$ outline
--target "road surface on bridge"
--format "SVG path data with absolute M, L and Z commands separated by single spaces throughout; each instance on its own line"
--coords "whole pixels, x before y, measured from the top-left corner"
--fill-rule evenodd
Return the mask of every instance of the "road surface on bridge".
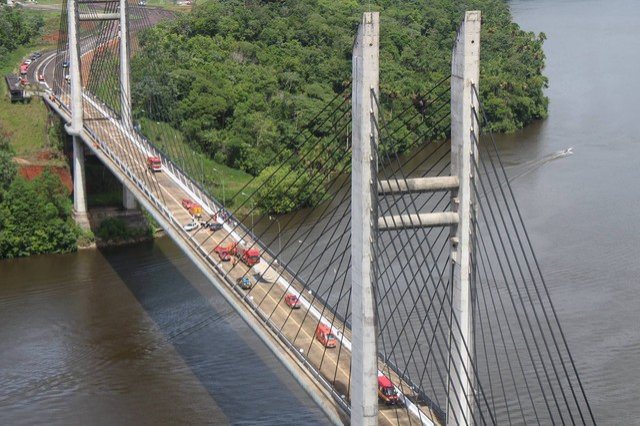
M 198 202 L 212 215 L 214 203 L 196 195 L 179 179 L 165 167 L 162 173 L 149 172 L 146 163 L 147 157 L 155 154 L 152 147 L 131 129 L 126 129 L 110 110 L 86 92 L 84 100 L 85 133 L 83 137 L 86 144 L 118 175 L 129 186 L 147 186 L 147 193 L 138 191 L 138 196 L 145 196 L 153 207 L 161 204 L 155 214 L 171 218 L 170 222 L 174 232 L 195 256 L 205 261 L 210 273 L 220 283 L 224 283 L 223 289 L 237 299 L 256 321 L 256 325 L 264 327 L 274 340 L 294 361 L 301 365 L 299 356 L 303 355 L 314 372 L 320 374 L 326 382 L 332 384 L 336 391 L 335 400 L 348 394 L 351 356 L 350 332 L 346 326 L 326 309 L 320 301 L 303 293 L 303 285 L 284 272 L 261 250 L 264 261 L 281 274 L 275 285 L 260 280 L 248 293 L 234 284 L 239 277 L 254 275 L 254 271 L 242 263 L 221 262 L 214 250 L 219 243 L 237 240 L 239 236 L 228 223 L 223 229 L 212 234 L 208 229 L 190 233 L 185 231 L 182 226 L 194 220 L 182 204 L 182 200 L 188 198 Z M 411 387 L 392 372 L 389 377 L 399 389 L 405 392 L 409 409 L 380 406 L 379 421 L 382 425 L 401 424 L 420 424 L 419 416 L 424 424 L 440 423 L 435 415 L 425 406 L 419 407 L 412 402 L 415 398 L 411 391 Z M 313 337 L 320 321 L 330 324 L 340 343 L 336 348 L 327 349 Z M 32 78 L 41 72 L 47 82 L 53 82 L 56 61 L 55 52 L 44 56 L 36 64 Z M 65 94 L 56 99 L 49 89 L 45 99 L 66 121 L 70 122 L 69 99 Z M 303 308 L 294 311 L 285 304 L 284 298 L 288 292 L 302 294 Z M 80 50 L 82 55 L 89 53 L 89 37 Z M 301 368 L 307 372 L 308 380 L 318 386 L 309 369 Z M 378 370 L 386 372 L 391 371 L 380 361 Z M 253 241 L 242 235 L 244 244 L 252 245 Z

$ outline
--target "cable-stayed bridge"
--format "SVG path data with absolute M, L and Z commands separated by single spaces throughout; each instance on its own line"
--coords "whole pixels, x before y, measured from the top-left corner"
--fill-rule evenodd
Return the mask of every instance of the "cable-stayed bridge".
M 140 53 L 140 32 L 172 14 L 120 0 L 67 0 L 63 6 L 59 47 L 35 65 L 32 78 L 42 79 L 45 100 L 65 122 L 74 147 L 74 209 L 80 221 L 85 214 L 84 151 L 91 152 L 124 184 L 126 208 L 135 208 L 136 202 L 147 210 L 304 387 L 334 423 L 371 424 L 591 424 L 595 421 L 496 147 L 480 99 L 480 12 L 466 12 L 453 47 L 451 73 L 399 111 L 385 110 L 384 81 L 379 74 L 379 14 L 366 12 L 354 37 L 352 80 L 342 84 L 313 118 L 274 155 L 273 163 L 282 165 L 258 185 L 248 185 L 220 201 L 212 196 L 200 156 L 173 126 L 173 113 L 153 96 L 140 105 L 133 90 L 141 84 L 162 85 L 158 70 L 147 70 L 142 81 L 134 81 L 129 59 Z M 258 211 L 259 199 L 282 184 L 295 193 L 299 210 L 276 218 Z M 185 208 L 184 199 L 200 204 L 202 226 L 187 231 L 194 212 Z M 261 261 L 253 266 L 242 250 L 258 249 Z M 151 171 L 148 158 L 160 158 L 162 172 Z M 243 277 L 253 283 L 250 289 L 242 289 Z M 329 347 L 330 333 L 337 345 Z

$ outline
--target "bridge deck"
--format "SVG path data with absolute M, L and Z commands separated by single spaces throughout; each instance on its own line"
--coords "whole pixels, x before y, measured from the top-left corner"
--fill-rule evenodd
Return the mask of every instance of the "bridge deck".
M 168 220 L 174 231 L 169 233 L 174 239 L 179 238 L 192 255 L 206 262 L 210 278 L 222 283 L 222 289 L 230 294 L 252 314 L 257 326 L 264 327 L 282 349 L 289 352 L 290 356 L 302 365 L 301 354 L 309 361 L 306 370 L 310 381 L 318 382 L 318 378 L 313 376 L 319 373 L 327 384 L 331 383 L 335 387 L 334 403 L 348 393 L 350 361 L 350 332 L 344 324 L 325 310 L 319 301 L 303 296 L 303 308 L 293 311 L 283 302 L 287 291 L 302 292 L 303 286 L 274 265 L 277 272 L 282 274 L 275 285 L 259 281 L 249 293 L 234 286 L 236 278 L 251 274 L 248 267 L 241 263 L 221 262 L 213 249 L 224 239 L 226 243 L 237 239 L 239 234 L 228 235 L 232 230 L 229 225 L 211 235 L 210 231 L 204 230 L 190 234 L 181 227 L 193 219 L 180 203 L 183 198 L 190 198 L 200 202 L 209 213 L 213 213 L 217 204 L 200 192 L 196 191 L 176 175 L 176 171 L 169 162 L 163 164 L 165 171 L 151 175 L 146 166 L 146 156 L 157 154 L 152 146 L 130 130 L 125 129 L 113 116 L 112 112 L 85 94 L 84 110 L 85 118 L 85 131 L 82 136 L 87 145 L 107 162 L 107 166 L 119 173 L 119 178 L 138 196 L 146 197 L 154 215 Z M 412 402 L 414 396 L 408 393 L 406 401 L 411 409 L 411 415 L 404 409 L 380 406 L 379 424 L 420 424 L 419 416 L 424 424 L 439 423 L 436 416 L 425 406 L 419 407 Z M 313 337 L 320 318 L 331 325 L 340 342 L 336 348 L 326 349 Z M 56 99 L 49 94 L 47 101 L 69 122 L 68 98 Z M 411 388 L 392 372 L 391 379 L 403 391 Z M 151 178 L 157 180 L 157 185 L 145 185 Z M 379 370 L 387 372 L 388 368 L 380 361 Z M 263 262 L 271 263 L 271 259 L 263 252 Z M 309 353 L 292 354 L 295 350 L 305 352 L 309 348 Z M 244 237 L 244 243 L 253 244 Z

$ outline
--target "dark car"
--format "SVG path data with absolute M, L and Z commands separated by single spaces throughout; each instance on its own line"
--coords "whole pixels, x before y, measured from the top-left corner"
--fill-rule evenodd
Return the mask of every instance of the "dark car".
M 68 68 L 70 66 L 70 62 L 69 61 L 65 61 L 62 63 L 62 67 L 64 68 Z
M 208 224 L 208 228 L 213 232 L 220 230 L 223 228 L 223 225 L 217 222 L 211 222 Z
M 241 288 L 247 290 L 252 288 L 252 283 L 248 277 L 240 277 L 242 278 L 238 278 L 236 282 Z

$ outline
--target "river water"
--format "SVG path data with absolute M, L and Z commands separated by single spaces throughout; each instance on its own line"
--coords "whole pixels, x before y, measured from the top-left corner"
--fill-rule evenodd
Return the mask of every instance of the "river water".
M 0 262 L 0 424 L 226 423 L 299 424 L 327 423 L 321 412 L 226 303 L 170 241 L 162 239 L 152 243 L 59 256 L 45 256 Z M 518 0 L 510 2 L 515 20 L 527 30 L 546 33 L 547 74 L 549 78 L 550 118 L 514 135 L 499 138 L 502 155 L 597 419 L 603 424 L 637 424 L 640 413 L 637 395 L 640 384 L 640 311 L 636 308 L 640 299 L 638 252 L 640 237 L 640 186 L 634 182 L 640 175 L 640 142 L 636 129 L 640 83 L 636 76 L 640 66 L 640 3 L 636 0 Z M 573 147 L 573 156 L 558 156 L 558 152 Z

